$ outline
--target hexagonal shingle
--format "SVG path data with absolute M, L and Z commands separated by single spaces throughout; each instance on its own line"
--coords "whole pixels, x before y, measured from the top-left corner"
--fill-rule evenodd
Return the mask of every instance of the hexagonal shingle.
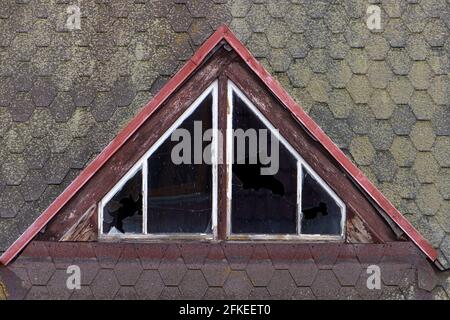
M 450 135 L 450 109 L 446 106 L 436 106 L 436 109 L 433 115 L 432 121 L 433 127 L 435 130 L 436 135 L 442 136 L 449 135 Z
M 328 78 L 332 87 L 337 88 L 345 88 L 346 85 L 350 79 L 352 75 L 352 72 L 346 61 L 342 60 L 332 60 L 332 62 L 328 72 L 327 73 Z
M 132 246 L 128 246 L 123 248 L 124 249 L 120 258 L 115 266 L 114 271 L 118 281 L 119 281 L 120 285 L 127 286 L 131 286 L 135 285 L 137 281 L 143 270 L 136 252 Z
M 337 4 L 332 4 L 327 12 L 325 22 L 326 22 L 328 27 L 333 33 L 337 33 L 342 32 L 345 30 L 346 24 L 349 22 L 346 18 L 346 14 L 344 9 L 341 5 Z
M 414 114 L 418 120 L 431 120 L 435 109 L 435 105 L 432 100 L 428 93 L 424 91 L 418 91 L 416 90 L 413 95 L 411 99 L 410 105 L 412 110 Z
M 435 216 L 423 216 L 419 219 L 417 227 L 419 232 L 430 242 L 433 247 L 438 248 L 442 241 L 445 236 L 445 232 L 442 229 L 437 220 Z
M 437 137 L 432 151 L 435 158 L 439 163 L 442 167 L 450 167 L 450 140 L 447 136 L 443 136 L 441 137 Z
M 331 90 L 330 86 L 327 80 L 323 77 L 316 75 L 310 81 L 307 87 L 307 90 L 313 99 L 318 102 L 327 102 L 329 97 L 329 94 Z
M 24 200 L 18 186 L 6 186 L 0 193 L 0 216 L 3 218 L 14 218 L 19 212 L 24 203 Z
M 52 102 L 56 95 L 56 88 L 52 82 L 47 78 L 39 78 L 34 84 L 33 88 L 31 89 L 31 93 L 34 104 L 38 107 L 48 107 Z
M 369 66 L 367 74 L 369 81 L 374 88 L 376 88 L 385 89 L 392 78 L 393 74 L 390 69 L 385 62 L 386 61 L 372 61 Z
M 250 27 L 253 31 L 254 32 L 264 32 L 267 28 L 270 23 L 271 19 L 271 18 L 264 4 L 253 4 L 247 16 L 247 20 Z
M 444 199 L 449 200 L 450 200 L 450 168 L 442 168 L 439 173 L 436 182 L 437 187 Z
M 28 169 L 26 166 L 26 163 L 22 154 L 14 154 L 10 153 L 4 160 L 1 168 L 1 172 L 3 176 L 3 181 L 8 185 L 19 185 L 26 174 Z
M 398 166 L 403 167 L 411 167 L 414 162 L 416 155 L 416 151 L 409 137 L 395 136 L 392 144 L 390 150 Z
M 412 128 L 416 121 L 416 119 L 413 113 L 408 105 L 398 105 L 395 109 L 391 119 L 391 124 L 395 134 L 400 135 L 407 135 L 411 132 Z
M 435 138 L 435 134 L 432 126 L 430 121 L 418 121 L 414 126 L 411 133 L 411 139 L 416 148 L 420 151 L 430 151 L 433 145 Z
M 363 135 L 364 134 L 368 134 L 370 130 L 371 123 L 375 120 L 372 110 L 365 104 L 354 105 L 353 111 L 350 113 L 348 121 L 352 129 L 355 133 Z
M 96 299 L 113 299 L 120 288 L 120 286 L 114 274 L 113 270 L 102 269 L 98 273 L 91 286 L 92 291 Z
M 333 89 L 330 95 L 329 107 L 335 117 L 339 119 L 348 118 L 354 106 L 351 98 L 347 90 L 343 89 Z
M 247 1 L 243 0 L 232 0 L 228 3 L 230 11 L 233 17 L 238 17 L 242 18 L 246 16 L 251 6 L 251 3 Z
M 190 299 L 201 299 L 207 291 L 208 285 L 201 271 L 199 270 L 189 270 L 185 275 L 179 286 L 180 291 L 183 298 Z
M 248 49 L 250 50 L 253 55 L 257 58 L 267 57 L 270 53 L 270 49 L 266 35 L 263 33 L 253 33 L 247 44 Z
M 414 90 L 414 89 L 407 76 L 399 76 L 394 78 L 389 82 L 388 89 L 389 94 L 396 104 L 408 104 L 411 96 Z
M 287 49 L 272 49 L 268 58 L 269 58 L 269 62 L 275 72 L 284 72 L 288 69 L 291 62 L 291 57 Z
M 361 75 L 354 75 L 350 81 L 347 86 L 347 89 L 352 97 L 355 103 L 366 103 L 368 102 L 372 92 L 372 89 L 366 77 Z
M 406 49 L 402 48 L 394 48 L 389 51 L 387 55 L 387 62 L 392 69 L 393 73 L 397 75 L 407 75 L 411 69 L 412 63 L 407 53 Z
M 266 286 L 269 282 L 272 277 L 274 270 L 272 262 L 266 252 L 264 257 L 262 257 L 250 260 L 246 268 L 247 274 L 254 286 Z
M 429 87 L 428 92 L 432 98 L 435 103 L 441 105 L 448 105 L 449 101 L 450 93 L 449 94 L 450 85 L 448 79 L 448 77 L 444 76 L 437 76 L 433 78 L 431 82 L 431 86 Z
M 229 274 L 228 278 L 223 286 L 223 288 L 227 296 L 232 299 L 243 299 L 247 298 L 251 291 L 253 287 L 245 271 L 233 271 Z
M 31 115 L 32 115 L 34 110 L 34 106 L 33 102 L 29 93 L 17 93 L 9 108 L 9 111 L 11 115 L 13 120 L 17 122 L 24 122 L 30 119 Z
M 403 199 L 413 199 L 416 197 L 418 189 L 420 186 L 420 182 L 415 173 L 413 169 L 409 168 L 400 168 L 397 172 L 395 176 L 394 183 L 398 187 L 398 191 L 400 195 Z
M 21 187 L 23 196 L 25 201 L 33 201 L 38 200 L 44 191 L 47 186 L 46 183 L 45 178 L 41 171 L 37 170 L 30 170 L 27 174 L 22 182 Z
M 397 170 L 397 167 L 394 159 L 392 155 L 389 151 L 381 151 L 377 152 L 373 162 L 373 166 L 375 174 L 379 182 L 392 182 Z
M 352 141 L 350 145 L 350 152 L 353 158 L 357 164 L 362 165 L 370 165 L 372 162 L 375 155 L 375 150 L 372 145 L 368 137 L 364 136 L 356 136 Z
M 116 106 L 114 98 L 110 92 L 98 92 L 94 101 L 92 105 L 91 112 L 97 122 L 103 122 L 108 120 L 111 118 L 115 111 Z
M 348 53 L 345 59 L 348 63 L 351 69 L 354 74 L 364 74 L 367 72 L 368 66 L 368 59 L 365 50 L 358 48 L 352 48 Z
M 268 290 L 272 298 L 279 299 L 290 299 L 296 287 L 295 283 L 290 274 L 288 270 L 276 270 L 270 282 L 267 287 L 267 291 Z
M 315 20 L 317 21 L 311 22 L 308 26 L 308 31 L 306 34 L 306 38 L 309 45 L 313 48 L 324 48 L 328 45 L 330 37 L 330 33 L 324 21 L 322 20 Z
M 331 58 L 336 59 L 344 59 L 346 55 L 350 49 L 350 46 L 348 45 L 344 36 L 340 34 L 333 34 L 328 45 L 328 51 Z
M 419 4 L 409 4 L 406 9 L 403 19 L 407 28 L 412 32 L 419 33 L 417 32 L 422 32 L 425 26 L 427 21 L 426 16 L 422 8 Z
M 273 48 L 284 48 L 286 45 L 290 35 L 286 30 L 288 30 L 288 26 L 284 21 L 280 20 L 273 20 L 270 25 L 266 33 L 269 43 Z
M 369 138 L 373 145 L 376 150 L 387 150 L 391 146 L 394 136 L 392 127 L 389 121 L 385 120 L 377 120 L 371 123 L 371 129 L 369 133 Z
M 294 59 L 297 58 L 305 58 L 307 55 L 310 49 L 303 34 L 292 34 L 287 44 L 287 48 Z
M 409 75 L 411 82 L 415 88 L 415 89 L 422 90 L 428 89 L 430 82 L 432 74 L 430 68 L 426 62 L 415 62 L 413 65 Z
M 164 287 L 164 284 L 161 279 L 160 275 L 157 270 L 144 270 L 137 282 L 135 286 L 135 289 L 138 295 L 142 299 L 158 299 Z
M 267 7 L 270 14 L 275 18 L 279 18 L 284 17 L 290 8 L 289 0 L 267 0 Z
M 427 60 L 426 59 L 430 52 L 429 51 L 429 46 L 421 35 L 412 35 L 407 39 L 406 49 L 408 53 L 412 60 L 417 61 Z
M 335 276 L 331 270 L 320 270 L 316 277 L 314 282 L 311 287 L 311 289 L 316 297 L 320 299 L 332 299 L 336 298 L 341 286 Z
M 194 20 L 190 26 L 189 31 L 192 40 L 195 45 L 199 45 L 201 44 L 211 35 L 212 31 L 210 26 L 206 18 L 196 18 L 198 19 L 194 19 Z M 238 26 L 236 30 L 239 34 L 239 27 Z
M 307 62 L 314 73 L 319 73 L 323 74 L 327 73 L 327 70 L 332 67 L 332 61 L 329 55 L 325 49 L 311 49 L 306 59 Z
M 174 245 L 168 247 L 162 260 L 160 265 L 159 270 L 161 277 L 165 284 L 171 286 L 178 285 L 181 281 L 186 273 L 187 269 L 181 256 L 179 249 Z
M 291 264 L 289 268 L 289 272 L 294 280 L 297 286 L 311 286 L 318 272 L 318 268 L 315 263 L 313 259 L 309 259 L 307 260 L 297 261 Z
M 345 38 L 346 38 L 349 45 L 353 48 L 361 48 L 365 46 L 369 37 L 370 32 L 366 25 L 362 21 L 358 20 L 354 20 L 347 25 L 347 28 L 345 34 Z
M 354 286 L 358 280 L 362 270 L 361 266 L 356 258 L 351 259 L 346 259 L 342 261 L 338 260 L 336 264 L 333 267 L 333 272 L 342 286 Z
M 374 114 L 376 119 L 388 119 L 392 116 L 395 106 L 393 102 L 385 90 L 375 90 L 372 95 L 371 99 L 369 103 L 369 106 L 372 110 Z
M 421 183 L 432 183 L 436 180 L 439 170 L 439 166 L 438 164 L 430 152 L 418 152 L 416 158 L 413 168 L 415 171 Z
M 252 33 L 246 19 L 242 18 L 235 18 L 231 21 L 230 28 L 230 29 L 234 31 L 238 39 L 244 43 L 248 40 Z
M 192 22 L 192 18 L 190 14 L 185 5 L 181 4 L 175 4 L 171 9 L 170 13 L 167 17 L 172 27 L 175 32 L 184 32 L 188 30 Z
M 386 55 L 390 48 L 389 44 L 385 38 L 380 35 L 373 35 L 370 42 L 364 47 L 367 51 L 367 53 L 371 59 L 377 61 L 384 60 L 386 56 Z
M 425 39 L 430 45 L 435 47 L 439 47 L 443 46 L 448 37 L 448 30 L 445 25 L 443 21 L 439 19 L 435 20 L 433 20 L 428 23 L 424 31 L 424 35 Z
M 307 15 L 306 17 L 306 12 L 305 8 L 301 5 L 293 4 L 289 9 L 289 10 L 284 18 L 288 25 L 291 31 L 295 33 L 300 33 L 305 31 L 307 27 L 307 25 L 309 21 Z
M 437 189 L 434 185 L 430 184 L 423 184 L 420 188 L 417 197 L 416 202 L 419 208 L 423 214 L 428 215 L 434 215 L 439 209 L 442 202 L 442 197 Z
M 448 219 L 448 212 L 450 212 L 450 200 L 447 200 L 442 203 L 440 208 L 436 214 L 436 218 L 438 222 L 444 230 L 446 233 L 450 232 L 450 219 Z
M 389 42 L 391 46 L 395 48 L 400 47 L 404 47 L 406 43 L 407 30 L 406 29 L 404 25 L 400 19 L 390 19 L 387 24 L 384 33 L 385 36 Z

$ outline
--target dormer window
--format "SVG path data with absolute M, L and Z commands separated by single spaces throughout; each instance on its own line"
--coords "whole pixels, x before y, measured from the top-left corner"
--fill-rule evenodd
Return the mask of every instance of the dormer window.
M 236 240 L 293 240 L 314 239 L 340 240 L 344 238 L 345 222 L 345 204 L 318 174 L 308 164 L 300 154 L 268 119 L 259 111 L 257 106 L 229 79 L 214 79 L 214 81 L 173 123 L 104 197 L 99 204 L 99 233 L 102 238 L 222 239 L 217 230 L 225 230 L 225 239 Z M 225 205 L 226 219 L 219 219 L 218 201 Z M 219 86 L 226 89 L 227 99 L 219 100 Z M 219 165 L 226 178 L 219 179 Z M 226 113 L 226 117 L 218 116 Z

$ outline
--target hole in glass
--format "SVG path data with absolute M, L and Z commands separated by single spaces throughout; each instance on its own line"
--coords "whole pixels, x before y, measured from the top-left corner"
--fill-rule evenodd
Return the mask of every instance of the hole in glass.
M 138 233 L 142 233 L 142 173 L 140 169 L 134 176 L 127 181 L 124 185 L 104 207 L 103 222 L 103 233 L 111 235 L 118 234 L 130 233 L 134 234 Z
M 198 144 L 198 138 L 194 129 L 201 124 L 201 134 L 212 127 L 212 96 L 210 93 L 200 104 L 196 109 L 178 128 L 188 130 L 191 142 L 190 163 L 175 164 L 171 158 L 172 148 L 181 141 L 171 141 L 170 137 L 148 158 L 148 194 L 147 229 L 148 233 L 211 233 L 212 203 L 212 165 L 206 163 L 202 159 L 201 164 L 194 164 L 194 139 Z M 212 142 L 203 141 L 201 151 Z
M 303 171 L 302 200 L 302 212 L 301 233 L 304 234 L 337 235 L 341 235 L 341 209 L 333 198 L 328 193 L 314 178 L 304 167 L 302 167 Z

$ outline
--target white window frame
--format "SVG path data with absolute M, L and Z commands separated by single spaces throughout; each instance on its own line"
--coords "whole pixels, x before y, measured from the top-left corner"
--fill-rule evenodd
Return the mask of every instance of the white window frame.
M 212 83 L 172 125 L 149 149 L 102 199 L 99 204 L 98 208 L 98 229 L 99 239 L 107 240 L 116 239 L 213 239 L 217 239 L 217 227 L 218 215 L 217 211 L 218 199 L 218 175 L 217 171 L 218 167 L 218 139 L 217 135 L 218 129 L 218 82 L 217 80 Z M 166 141 L 175 129 L 179 127 L 197 108 L 200 104 L 209 94 L 212 94 L 212 125 L 213 133 L 211 145 L 212 167 L 212 233 L 148 233 L 147 228 L 147 197 L 148 191 L 147 187 L 148 171 L 148 158 L 158 149 L 160 145 Z M 142 229 L 143 233 L 103 234 L 103 227 L 104 208 L 107 204 L 124 186 L 137 172 L 142 169 L 143 207 L 142 219 L 143 225 Z
M 226 156 L 227 162 L 227 214 L 227 238 L 230 240 L 298 240 L 335 241 L 341 241 L 345 239 L 346 207 L 344 203 L 337 195 L 323 180 L 307 163 L 300 155 L 276 129 L 232 81 L 228 79 L 227 88 L 227 139 L 227 152 Z M 233 93 L 235 93 L 246 105 L 263 123 L 297 160 L 297 234 L 232 234 L 232 227 L 231 218 L 232 212 L 231 208 L 232 200 L 232 164 L 234 147 L 233 140 L 232 124 L 233 116 Z M 324 189 L 336 202 L 341 211 L 341 235 L 306 234 L 301 234 L 302 208 L 301 196 L 303 180 L 303 168 L 307 171 Z

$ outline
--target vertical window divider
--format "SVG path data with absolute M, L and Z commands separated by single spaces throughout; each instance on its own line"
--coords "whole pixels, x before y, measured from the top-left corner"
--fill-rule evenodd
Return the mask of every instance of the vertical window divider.
M 213 86 L 212 93 L 213 100 L 212 103 L 212 127 L 213 131 L 212 140 L 211 150 L 212 164 L 212 204 L 212 232 L 215 239 L 218 237 L 218 185 L 218 83 L 217 79 Z
M 227 80 L 227 105 L 226 136 L 226 156 L 227 178 L 226 210 L 227 216 L 227 224 L 226 233 L 227 237 L 230 237 L 232 233 L 231 217 L 232 193 L 232 165 L 234 154 L 233 127 L 232 117 L 233 111 L 233 91 L 230 80 Z
M 142 185 L 143 191 L 142 189 L 142 194 L 143 200 L 142 198 L 143 209 L 143 213 L 142 211 L 143 219 L 142 217 L 143 223 L 143 234 L 147 234 L 147 226 L 148 206 L 148 159 L 144 159 L 142 166 Z
M 297 234 L 301 236 L 301 226 L 303 217 L 302 208 L 302 192 L 303 172 L 303 168 L 300 160 L 298 160 L 297 163 Z

